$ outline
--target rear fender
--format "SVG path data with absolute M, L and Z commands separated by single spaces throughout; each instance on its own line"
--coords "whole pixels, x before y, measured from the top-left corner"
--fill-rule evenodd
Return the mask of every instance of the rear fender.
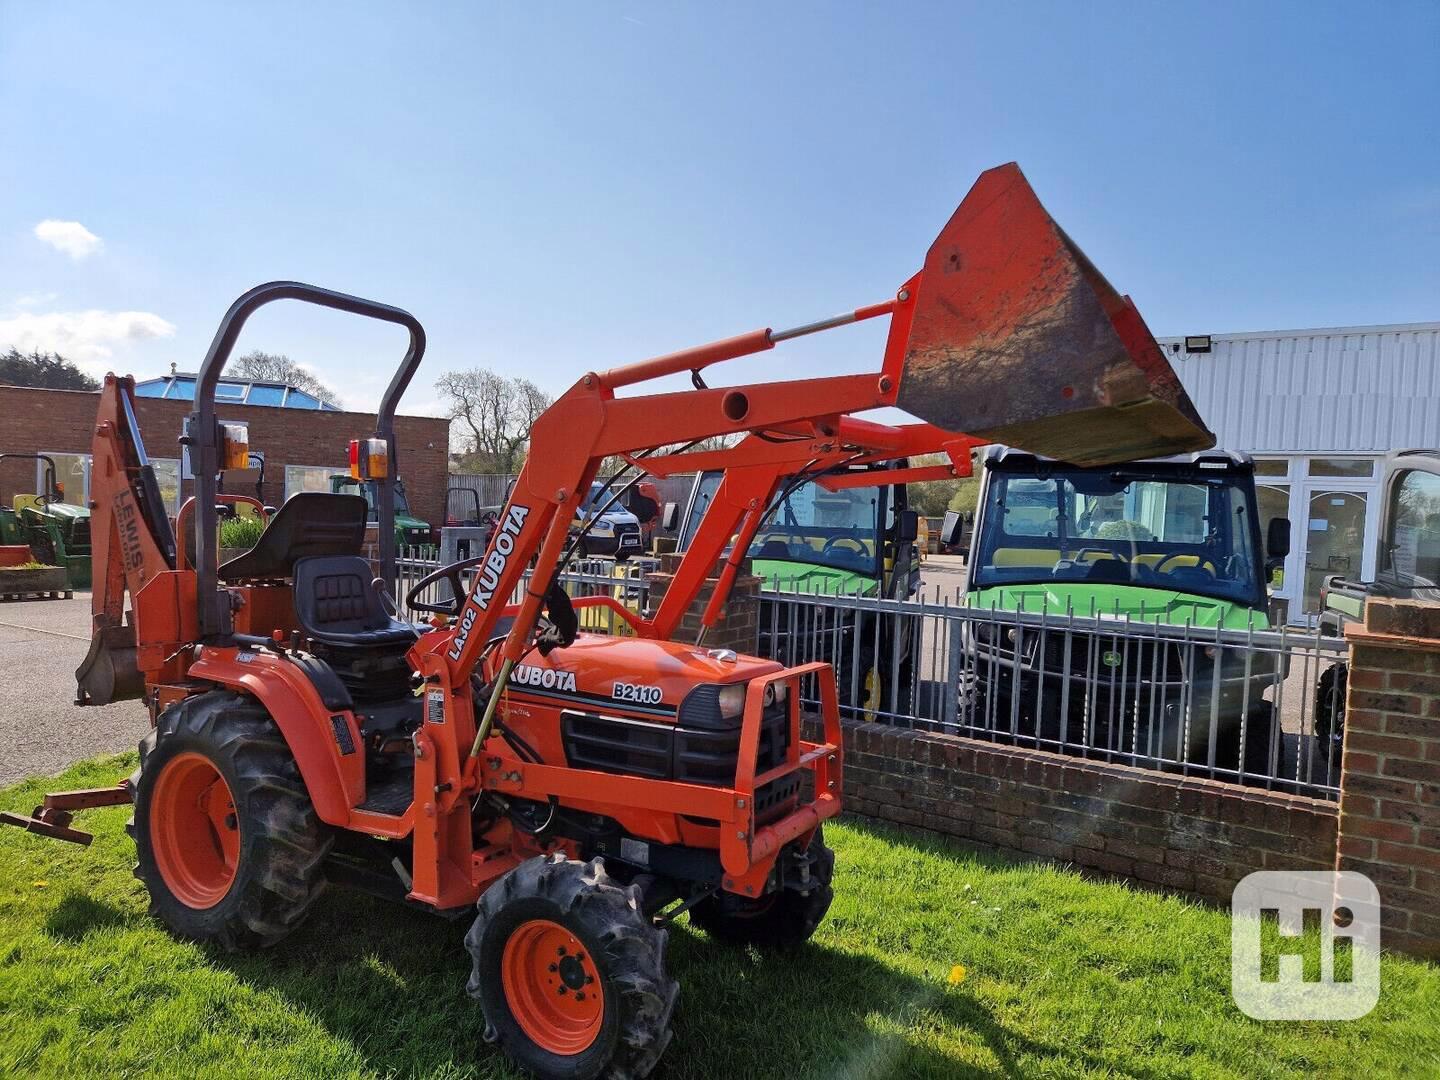
M 204 647 L 189 669 L 190 676 L 242 691 L 258 700 L 276 722 L 296 762 L 318 816 L 329 825 L 347 826 L 352 808 L 364 800 L 364 754 L 359 727 L 352 710 L 327 710 L 318 693 L 302 670 L 288 660 L 270 652 L 224 647 Z

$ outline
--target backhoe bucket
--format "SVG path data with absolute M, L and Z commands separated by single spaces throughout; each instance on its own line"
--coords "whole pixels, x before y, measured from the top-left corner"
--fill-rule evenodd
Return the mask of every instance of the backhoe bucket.
M 105 705 L 115 701 L 137 699 L 144 697 L 144 680 L 137 667 L 135 628 L 129 624 L 98 627 L 93 633 L 91 646 L 80 666 L 76 669 L 77 691 L 75 701 L 77 705 Z
M 1215 442 L 1130 299 L 1119 295 L 1044 209 L 1017 165 L 1012 163 L 983 172 L 928 252 L 919 288 L 897 401 L 902 409 L 932 424 L 1078 465 L 1099 465 L 1207 449 Z

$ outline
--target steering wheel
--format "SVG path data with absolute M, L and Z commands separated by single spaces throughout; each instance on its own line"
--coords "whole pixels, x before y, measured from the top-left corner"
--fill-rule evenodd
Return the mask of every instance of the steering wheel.
M 1131 561 L 1127 556 L 1120 552 L 1102 548 L 1092 547 L 1085 547 L 1076 552 L 1070 561 L 1079 563 L 1087 553 L 1092 553 L 1103 556 L 1107 556 L 1118 560 L 1127 563 Z
M 1183 558 L 1193 558 L 1197 559 L 1192 569 L 1204 570 L 1209 561 L 1182 551 L 1163 556 L 1152 568 L 1154 573 L 1165 573 L 1164 567 L 1171 562 Z M 1210 573 L 1213 577 L 1213 567 Z
M 865 555 L 864 545 L 854 537 L 839 535 L 828 538 L 823 545 L 820 553 L 822 557 L 827 554 L 840 544 L 850 544 L 858 554 Z
M 461 578 L 461 571 L 480 564 L 486 559 L 486 552 L 478 556 L 458 561 L 434 571 L 417 582 L 406 594 L 406 605 L 411 610 L 437 613 L 451 617 L 458 617 L 468 591 Z M 438 604 L 423 602 L 418 598 L 422 591 L 442 580 L 448 581 L 451 586 L 451 596 L 448 600 Z

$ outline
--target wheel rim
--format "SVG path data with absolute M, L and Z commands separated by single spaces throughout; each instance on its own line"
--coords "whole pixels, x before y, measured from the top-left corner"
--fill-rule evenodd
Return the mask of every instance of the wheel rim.
M 604 992 L 593 960 L 581 942 L 565 927 L 551 920 L 536 919 L 520 924 L 506 942 L 501 961 L 502 985 L 513 1016 L 527 1036 L 540 1048 L 558 1055 L 575 1055 L 589 1048 L 598 1037 L 604 1013 Z
M 199 753 L 188 752 L 177 755 L 163 766 L 151 796 L 149 829 L 155 860 L 163 880 L 175 898 L 191 908 L 204 909 L 215 905 L 226 895 L 234 881 L 239 858 L 240 836 L 234 802 L 228 785 L 216 765 Z

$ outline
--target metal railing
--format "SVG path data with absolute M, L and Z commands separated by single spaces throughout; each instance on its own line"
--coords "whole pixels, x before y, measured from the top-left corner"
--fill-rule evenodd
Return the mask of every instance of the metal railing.
M 842 714 L 850 718 L 961 735 L 998 743 L 1332 799 L 1338 797 L 1339 773 L 1327 708 L 1318 708 L 1322 674 L 1345 659 L 1345 643 L 1311 630 L 1161 624 L 1117 614 L 1049 609 L 1025 613 L 966 607 L 957 593 L 901 601 L 805 592 L 771 580 L 762 592 L 757 651 L 790 666 L 823 659 L 836 669 Z M 592 559 L 577 564 L 561 578 L 573 598 L 605 592 L 638 611 L 646 610 L 648 561 Z M 600 608 L 582 611 L 582 628 L 600 633 L 629 633 L 622 618 Z M 401 601 L 412 583 L 437 566 L 408 552 L 400 561 Z M 819 704 L 813 675 L 802 686 L 802 699 Z

